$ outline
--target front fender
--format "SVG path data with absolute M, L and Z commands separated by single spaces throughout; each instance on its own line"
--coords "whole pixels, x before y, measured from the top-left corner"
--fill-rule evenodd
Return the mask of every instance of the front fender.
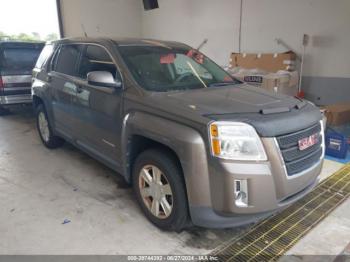
M 206 149 L 204 140 L 199 132 L 189 127 L 160 117 L 141 112 L 136 112 L 126 115 L 123 122 L 122 139 L 122 151 L 124 171 L 125 178 L 130 182 L 131 168 L 128 162 L 129 151 L 132 135 L 138 135 L 153 140 L 173 150 L 176 154 L 180 161 L 184 176 L 189 206 L 211 206 L 209 180 Z

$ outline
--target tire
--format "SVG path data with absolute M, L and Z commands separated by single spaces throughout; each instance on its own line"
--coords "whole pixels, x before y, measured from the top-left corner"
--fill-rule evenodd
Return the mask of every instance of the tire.
M 40 104 L 36 109 L 36 117 L 37 129 L 42 142 L 47 148 L 52 149 L 58 148 L 64 144 L 64 140 L 63 139 L 59 137 L 54 135 L 48 118 L 47 113 L 43 104 Z
M 154 225 L 163 230 L 181 232 L 188 224 L 189 217 L 188 212 L 188 203 L 186 193 L 186 189 L 181 168 L 172 155 L 165 150 L 157 149 L 150 149 L 141 153 L 137 158 L 133 166 L 133 172 L 132 176 L 133 188 L 138 202 L 144 214 Z M 151 184 L 146 182 L 144 170 L 149 174 L 148 179 L 152 178 Z M 154 212 L 157 208 L 153 209 L 152 206 L 158 206 L 158 215 L 157 217 Z M 155 184 L 153 178 L 159 177 L 159 171 L 161 179 L 158 179 Z M 153 190 L 153 188 L 160 188 L 160 190 Z M 152 168 L 154 167 L 158 169 L 158 171 Z M 169 213 L 169 207 L 171 207 L 171 211 Z M 171 195 L 169 194 L 169 187 Z M 159 193 L 154 193 L 156 191 Z M 168 203 L 167 205 L 164 201 Z

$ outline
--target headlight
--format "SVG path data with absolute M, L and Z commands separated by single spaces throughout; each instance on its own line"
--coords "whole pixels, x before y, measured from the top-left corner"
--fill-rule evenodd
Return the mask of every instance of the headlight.
M 239 160 L 243 160 L 266 161 L 267 157 L 263 146 L 260 138 L 253 127 L 247 124 L 238 122 L 230 122 L 218 121 L 210 124 L 209 129 L 211 145 L 211 149 L 213 156 L 225 159 Z

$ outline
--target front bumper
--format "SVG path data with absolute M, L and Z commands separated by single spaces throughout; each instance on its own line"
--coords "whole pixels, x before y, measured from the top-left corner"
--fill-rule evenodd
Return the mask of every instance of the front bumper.
M 243 214 L 245 213 L 238 214 L 232 213 L 223 213 L 215 211 L 212 207 L 203 207 L 191 206 L 191 215 L 192 223 L 195 225 L 208 228 L 227 228 L 241 226 L 257 222 L 272 215 L 278 211 L 286 207 L 290 204 L 302 198 L 310 192 L 318 183 L 318 178 L 307 187 L 292 198 L 287 201 L 279 203 L 274 209 L 265 211 L 264 212 Z
M 224 228 L 243 225 L 255 222 L 266 217 L 298 200 L 311 191 L 318 181 L 318 176 L 322 170 L 323 158 L 311 167 L 296 175 L 289 177 L 286 173 L 283 160 L 280 155 L 278 146 L 273 138 L 264 138 L 262 139 L 269 161 L 263 162 L 239 162 L 209 158 L 208 161 L 208 170 L 207 177 L 203 174 L 199 183 L 203 184 L 203 179 L 208 179 L 208 192 L 202 191 L 195 194 L 191 194 L 192 201 L 190 201 L 190 213 L 193 224 L 200 226 L 214 228 Z M 248 181 L 248 189 L 249 199 L 247 208 L 236 205 L 235 201 L 234 181 L 243 179 Z M 190 190 L 196 190 L 193 186 Z
M 21 104 L 25 104 L 32 103 L 32 98 L 31 94 L 22 94 L 20 95 L 14 95 L 4 96 L 0 96 L 0 105 L 8 105 Z

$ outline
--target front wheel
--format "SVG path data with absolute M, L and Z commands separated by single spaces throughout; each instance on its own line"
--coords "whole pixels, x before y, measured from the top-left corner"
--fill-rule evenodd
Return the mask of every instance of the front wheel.
M 42 141 L 46 147 L 52 149 L 57 148 L 63 145 L 64 141 L 62 138 L 58 137 L 53 134 L 51 126 L 49 122 L 45 108 L 41 103 L 37 108 L 36 112 L 37 126 L 37 130 L 38 128 L 39 135 Z
M 185 186 L 183 179 L 181 168 L 172 155 L 163 150 L 150 149 L 145 151 L 138 156 L 133 167 L 133 187 L 139 204 L 146 217 L 154 224 L 158 227 L 164 230 L 174 230 L 178 232 L 186 227 L 188 220 L 188 207 Z

